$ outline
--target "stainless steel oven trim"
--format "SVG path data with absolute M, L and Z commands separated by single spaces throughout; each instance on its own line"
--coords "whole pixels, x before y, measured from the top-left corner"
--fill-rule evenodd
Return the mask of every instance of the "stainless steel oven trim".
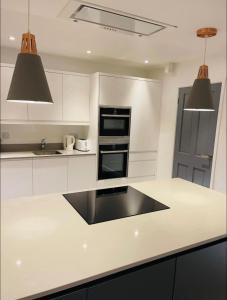
M 112 115 L 114 114 L 101 114 L 101 116 L 105 117 L 118 118 L 119 117 L 130 118 L 130 115 L 125 115 L 121 114 L 123 115 L 117 114 Z
M 108 151 L 108 150 L 105 151 L 101 150 L 100 153 L 103 154 L 107 154 L 116 153 L 114 154 L 119 153 L 126 153 L 130 151 L 126 150 L 112 150 Z

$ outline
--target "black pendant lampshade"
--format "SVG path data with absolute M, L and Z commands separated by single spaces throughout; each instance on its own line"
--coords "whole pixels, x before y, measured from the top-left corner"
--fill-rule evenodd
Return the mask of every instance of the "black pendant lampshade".
M 7 99 L 8 101 L 34 103 L 44 103 L 48 104 L 53 102 L 44 70 L 40 56 L 37 53 L 35 38 L 35 36 L 29 32 L 23 34 L 22 38 L 21 53 L 18 54 L 16 63 L 10 87 Z
M 19 53 L 17 59 L 9 91 L 7 99 L 9 101 L 25 102 L 34 103 L 53 103 L 48 84 L 42 63 L 40 56 L 36 54 Z
M 189 98 L 186 104 L 186 106 L 184 110 L 207 111 L 214 111 L 214 108 L 212 100 L 212 96 L 210 79 L 206 78 L 200 78 L 201 75 L 197 75 L 199 76 L 198 77 L 194 82 Z M 203 69 L 201 68 L 207 69 L 207 73 L 208 71 L 208 67 L 204 65 L 200 67 L 200 70 Z M 200 74 L 201 70 L 199 73 Z
M 202 28 L 198 30 L 197 31 L 197 36 L 205 39 L 204 63 L 204 64 L 200 67 L 197 79 L 195 80 L 188 100 L 184 109 L 184 110 L 201 111 L 214 111 L 214 107 L 212 97 L 211 85 L 210 80 L 208 77 L 208 67 L 205 63 L 206 51 L 206 41 L 208 37 L 210 37 L 215 36 L 217 32 L 217 28 Z

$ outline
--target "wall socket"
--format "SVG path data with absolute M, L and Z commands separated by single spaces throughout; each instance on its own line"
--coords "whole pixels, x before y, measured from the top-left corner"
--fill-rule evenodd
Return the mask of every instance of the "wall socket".
M 9 132 L 2 132 L 2 139 L 9 139 L 10 137 L 10 136 Z

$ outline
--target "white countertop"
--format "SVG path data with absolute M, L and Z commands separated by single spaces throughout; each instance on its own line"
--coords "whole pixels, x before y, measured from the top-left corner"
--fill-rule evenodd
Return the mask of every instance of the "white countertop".
M 171 209 L 116 220 L 92 225 L 88 225 L 64 198 L 61 194 L 38 196 L 3 201 L 1 212 L 2 216 L 2 257 L 1 270 L 2 274 L 1 295 L 1 300 L 9 300 L 27 297 L 31 299 L 43 295 L 84 283 L 127 268 L 147 262 L 221 238 L 226 237 L 226 199 L 225 195 L 180 179 L 174 179 L 166 181 L 151 181 L 132 184 L 133 187 L 167 205 Z
M 0 159 L 12 159 L 29 158 L 33 158 L 52 157 L 57 157 L 68 156 L 87 155 L 93 155 L 97 154 L 93 151 L 86 151 L 86 152 L 75 150 L 70 151 L 62 150 L 55 150 L 57 151 L 61 153 L 62 154 L 41 155 L 37 155 L 32 152 L 33 151 L 15 152 L 1 152 L 0 155 Z

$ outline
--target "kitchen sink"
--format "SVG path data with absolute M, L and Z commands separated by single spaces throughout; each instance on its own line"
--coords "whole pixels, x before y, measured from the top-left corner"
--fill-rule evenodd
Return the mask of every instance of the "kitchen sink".
M 62 153 L 58 151 L 52 150 L 41 150 L 37 151 L 34 151 L 33 154 L 38 155 L 61 155 Z

